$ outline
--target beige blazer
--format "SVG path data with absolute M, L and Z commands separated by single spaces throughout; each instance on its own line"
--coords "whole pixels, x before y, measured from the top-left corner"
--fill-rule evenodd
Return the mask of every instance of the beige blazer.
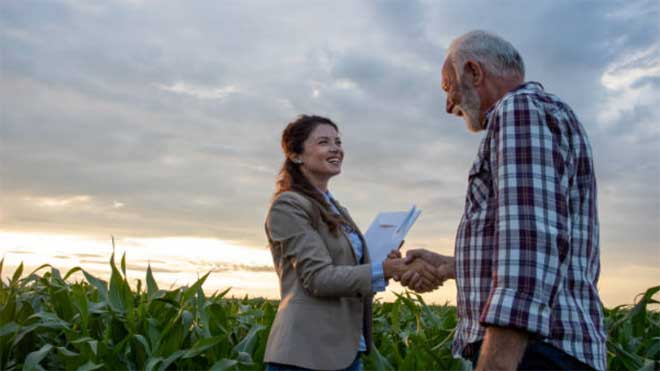
M 361 236 L 364 247 L 364 264 L 358 264 L 349 239 L 340 228 L 334 236 L 321 218 L 322 206 L 316 201 L 296 192 L 284 192 L 277 197 L 272 204 L 266 220 L 266 232 L 280 285 L 281 301 L 268 338 L 264 361 L 285 364 L 314 369 L 341 369 L 349 366 L 357 354 L 360 335 L 364 333 L 368 352 L 371 346 L 371 306 L 373 297 L 371 271 L 368 252 L 362 235 L 345 208 L 337 205 L 342 215 Z

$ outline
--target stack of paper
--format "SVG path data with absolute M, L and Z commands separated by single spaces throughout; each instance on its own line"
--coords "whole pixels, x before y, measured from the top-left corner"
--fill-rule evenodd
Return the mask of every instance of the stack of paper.
M 379 213 L 365 234 L 365 238 L 372 262 L 381 262 L 386 259 L 389 252 L 398 248 L 410 229 L 422 212 L 414 206 L 408 212 L 383 212 Z

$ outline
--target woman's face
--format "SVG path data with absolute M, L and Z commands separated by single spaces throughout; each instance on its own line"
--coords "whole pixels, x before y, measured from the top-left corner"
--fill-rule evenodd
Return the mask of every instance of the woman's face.
M 340 173 L 344 155 L 339 134 L 331 125 L 323 124 L 319 124 L 311 133 L 305 141 L 303 145 L 303 153 L 295 157 L 299 160 L 302 160 L 301 168 L 304 174 L 312 180 L 324 181 Z

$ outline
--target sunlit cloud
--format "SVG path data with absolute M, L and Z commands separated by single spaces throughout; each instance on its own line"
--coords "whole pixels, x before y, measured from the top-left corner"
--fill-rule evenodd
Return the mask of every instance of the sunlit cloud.
M 234 85 L 230 85 L 218 88 L 216 87 L 208 87 L 182 82 L 178 82 L 171 85 L 163 85 L 161 84 L 157 85 L 158 88 L 165 91 L 192 96 L 198 99 L 218 99 L 220 100 L 225 98 L 231 94 L 239 92 L 238 86 Z
M 179 156 L 170 155 L 166 155 L 161 158 L 161 162 L 163 165 L 170 166 L 177 166 L 181 165 L 185 163 L 185 159 L 183 157 Z
M 359 87 L 356 82 L 350 79 L 340 79 L 335 82 L 335 86 L 336 86 L 341 89 L 351 90 L 355 90 L 359 88 Z
M 660 44 L 656 44 L 646 49 L 622 58 L 609 66 L 606 72 L 602 75 L 601 82 L 605 87 L 611 90 L 615 90 L 629 87 L 638 81 L 643 78 L 656 77 L 660 77 Z
M 608 99 L 604 103 L 599 117 L 601 121 L 610 124 L 619 119 L 624 112 L 633 110 L 637 106 L 651 105 L 658 101 L 660 90 L 658 85 L 653 83 L 645 84 L 645 80 L 660 79 L 660 44 L 656 44 L 648 48 L 622 57 L 610 65 L 601 77 L 600 81 L 602 85 L 610 91 Z
M 81 196 L 65 197 L 25 197 L 24 200 L 34 204 L 38 206 L 47 207 L 63 207 L 78 206 L 82 204 L 87 204 L 93 199 L 89 196 L 85 195 L 79 195 Z
M 173 285 L 189 285 L 202 275 L 211 272 L 204 288 L 208 291 L 222 290 L 232 286 L 234 295 L 247 294 L 275 298 L 277 294 L 277 286 L 269 250 L 264 248 L 258 249 L 248 248 L 223 240 L 208 238 L 184 237 L 134 238 L 115 238 L 114 247 L 110 236 L 104 239 L 82 237 L 77 235 L 4 232 L 0 230 L 0 258 L 4 259 L 3 276 L 10 276 L 18 265 L 23 263 L 27 272 L 47 262 L 63 272 L 79 265 L 89 272 L 107 280 L 110 274 L 109 258 L 114 251 L 117 263 L 125 253 L 127 264 L 127 273 L 133 283 L 137 279 L 143 280 L 147 267 L 151 267 L 159 283 L 166 287 Z M 80 275 L 73 275 L 74 280 L 85 279 Z

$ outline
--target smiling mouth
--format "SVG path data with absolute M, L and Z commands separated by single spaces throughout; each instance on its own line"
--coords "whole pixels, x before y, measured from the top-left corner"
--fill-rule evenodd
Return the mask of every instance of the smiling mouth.
M 342 161 L 341 159 L 337 158 L 331 158 L 326 161 L 329 163 L 335 165 L 340 165 Z

